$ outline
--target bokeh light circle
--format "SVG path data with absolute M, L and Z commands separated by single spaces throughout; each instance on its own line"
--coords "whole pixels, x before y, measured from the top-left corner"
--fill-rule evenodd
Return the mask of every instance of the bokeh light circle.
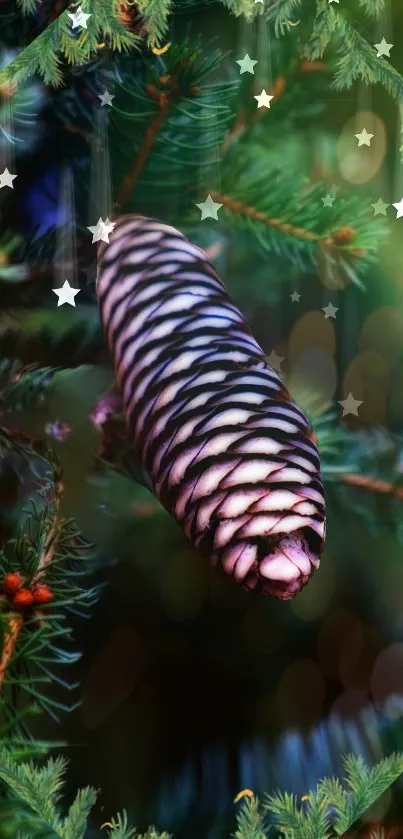
M 378 173 L 384 160 L 387 148 L 387 135 L 384 123 L 376 114 L 370 111 L 360 111 L 346 122 L 337 141 L 337 156 L 339 171 L 343 178 L 351 184 L 359 185 L 367 183 Z M 364 127 L 369 134 L 374 135 L 370 141 L 370 145 L 364 145 L 358 146 L 358 140 L 355 135 L 361 133 Z
M 370 685 L 374 703 L 378 710 L 390 719 L 400 719 L 403 715 L 403 643 L 397 642 L 390 645 L 381 652 L 377 658 L 372 671 Z

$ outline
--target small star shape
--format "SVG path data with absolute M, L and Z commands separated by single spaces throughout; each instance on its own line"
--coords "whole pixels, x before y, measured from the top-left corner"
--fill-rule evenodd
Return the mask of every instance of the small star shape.
M 70 286 L 69 282 L 66 280 L 61 288 L 51 289 L 58 297 L 58 307 L 66 303 L 75 307 L 76 304 L 74 298 L 79 293 L 80 289 L 76 289 Z
M 297 302 L 299 302 L 300 298 L 301 298 L 301 294 L 295 291 L 290 296 L 292 303 Z
M 254 96 L 258 103 L 258 108 L 263 107 L 271 108 L 270 107 L 270 103 L 274 96 L 267 94 L 263 89 L 261 94 L 257 96 Z
M 358 407 L 362 404 L 362 400 L 356 400 L 350 392 L 347 398 L 338 402 L 343 408 L 343 417 L 349 414 L 354 414 L 352 415 L 358 416 Z
M 377 202 L 372 204 L 371 205 L 371 206 L 374 210 L 374 215 L 376 216 L 382 214 L 380 215 L 386 216 L 386 209 L 391 205 L 386 203 L 380 198 L 379 198 Z
M 321 199 L 323 203 L 324 207 L 330 207 L 332 206 L 336 196 L 328 193 L 326 196 Z
M 370 146 L 370 142 L 374 135 L 367 132 L 365 128 L 364 128 L 362 132 L 359 134 L 355 134 L 355 136 L 358 140 L 358 147 L 365 145 Z
M 99 94 L 98 96 L 99 100 L 100 98 L 101 106 L 109 105 L 112 105 L 112 100 L 116 97 L 112 94 L 111 94 L 105 89 L 104 93 L 103 94 Z
M 325 319 L 330 318 L 328 317 L 334 318 L 336 317 L 336 313 L 339 309 L 329 302 L 327 306 L 322 308 L 322 310 L 325 314 Z
M 251 59 L 247 52 L 242 60 L 237 60 L 236 62 L 240 67 L 240 74 L 247 72 L 254 74 L 254 66 L 258 61 Z
M 374 45 L 374 46 L 377 50 L 377 57 L 383 56 L 390 57 L 390 49 L 395 45 L 391 44 L 388 44 L 385 39 L 384 37 L 383 37 L 380 43 Z
M 10 173 L 7 167 L 6 166 L 2 174 L 0 174 L 0 188 L 4 188 L 2 187 L 7 186 L 14 188 L 12 183 L 13 181 L 17 176 Z
M 195 205 L 202 211 L 201 220 L 208 218 L 218 220 L 217 210 L 223 206 L 221 203 L 215 202 L 210 194 L 209 194 L 204 202 Z
M 393 208 L 394 206 L 397 211 L 397 215 L 396 218 L 397 219 L 403 216 L 403 198 L 399 201 L 401 202 L 393 203 Z
M 264 0 L 254 0 L 254 5 L 258 4 L 259 3 L 263 4 Z
M 92 243 L 96 243 L 96 242 L 101 240 L 109 244 L 109 235 L 113 230 L 115 226 L 115 223 L 111 222 L 109 218 L 106 218 L 105 223 L 100 216 L 97 225 L 93 226 L 88 226 L 87 229 L 93 234 Z
M 269 365 L 275 370 L 278 372 L 281 372 L 281 365 L 282 363 L 285 359 L 285 357 L 281 357 L 273 350 L 269 356 L 266 356 L 266 360 Z
M 81 5 L 78 10 L 73 13 L 67 13 L 70 18 L 71 18 L 72 22 L 72 28 L 74 29 L 81 26 L 87 30 L 87 21 L 92 14 L 87 14 L 83 12 Z
M 339 0 L 328 0 L 329 4 L 333 2 L 339 3 Z

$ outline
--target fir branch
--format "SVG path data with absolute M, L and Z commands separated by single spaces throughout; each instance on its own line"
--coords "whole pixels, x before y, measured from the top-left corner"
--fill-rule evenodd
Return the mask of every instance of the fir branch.
M 132 194 L 135 184 L 138 179 L 151 152 L 158 136 L 161 128 L 167 117 L 172 106 L 172 101 L 166 92 L 161 93 L 150 84 L 148 90 L 149 95 L 158 102 L 159 110 L 145 133 L 144 139 L 132 166 L 124 178 L 117 195 L 116 206 L 117 210 L 123 210 Z
M 0 413 L 14 413 L 25 409 L 32 403 L 38 407 L 45 399 L 47 391 L 53 386 L 60 368 L 46 367 L 35 365 L 24 367 L 21 362 L 5 359 L 0 365 Z
M 347 789 L 343 790 L 338 780 L 326 778 L 320 781 L 315 789 L 299 803 L 296 796 L 288 793 L 266 796 L 262 806 L 251 791 L 245 791 L 249 797 L 237 813 L 237 826 L 233 839 L 266 839 L 269 828 L 267 820 L 274 821 L 279 831 L 293 839 L 336 839 L 392 784 L 403 770 L 403 755 L 394 754 L 369 769 L 361 759 L 349 755 L 344 758 Z M 66 773 L 66 761 L 62 758 L 51 759 L 42 767 L 36 767 L 32 761 L 18 764 L 8 750 L 2 747 L 0 751 L 0 777 L 9 788 L 17 801 L 34 812 L 40 821 L 33 831 L 33 839 L 42 838 L 44 827 L 53 830 L 60 839 L 83 839 L 89 815 L 97 797 L 97 793 L 91 786 L 79 791 L 65 818 L 60 813 L 60 800 Z M 171 839 L 168 833 L 158 831 L 155 827 L 151 827 L 143 834 L 138 834 L 136 828 L 129 826 L 126 810 L 101 825 L 101 830 L 108 830 L 108 839 Z
M 403 754 L 395 753 L 371 768 L 367 767 L 362 758 L 351 755 L 345 756 L 343 760 L 345 773 L 345 790 L 336 779 L 324 779 L 299 802 L 296 795 L 281 792 L 265 797 L 264 808 L 267 813 L 273 816 L 279 829 L 292 839 L 329 839 L 343 835 L 365 812 L 395 781 L 403 771 Z
M 326 247 L 339 246 L 339 242 L 345 232 L 342 227 L 334 232 L 334 234 L 325 238 L 321 235 L 305 228 L 295 226 L 283 219 L 273 218 L 269 218 L 265 213 L 260 211 L 255 207 L 247 206 L 241 201 L 236 200 L 230 196 L 211 190 L 210 193 L 213 199 L 221 203 L 227 210 L 240 216 L 244 216 L 263 223 L 267 227 L 276 229 L 288 235 L 298 239 L 304 239 L 312 242 L 321 243 Z M 349 252 L 353 256 L 364 256 L 363 248 L 351 248 Z M 353 235 L 353 229 L 348 234 L 351 239 Z
M 59 678 L 53 668 L 72 663 L 79 658 L 79 654 L 67 652 L 57 645 L 57 638 L 70 635 L 66 624 L 66 611 L 91 606 L 98 595 L 99 587 L 90 588 L 79 585 L 79 578 L 88 575 L 89 568 L 80 568 L 80 562 L 88 563 L 89 547 L 69 520 L 61 519 L 60 506 L 63 487 L 60 469 L 48 447 L 39 441 L 31 442 L 30 455 L 45 456 L 52 469 L 52 479 L 42 479 L 42 485 L 38 495 L 42 497 L 42 510 L 34 503 L 19 535 L 9 540 L 0 555 L 1 603 L 3 610 L 3 620 L 9 623 L 8 638 L 2 657 L 3 715 L 11 722 L 16 733 L 27 731 L 17 711 L 15 700 L 16 690 L 25 692 L 37 705 L 57 720 L 56 710 L 70 710 L 65 706 L 46 695 L 46 685 L 53 681 L 68 689 L 76 688 Z
M 81 305 L 77 311 L 56 311 L 52 309 L 22 310 L 0 314 L 0 351 L 3 358 L 17 358 L 26 366 L 31 364 L 51 365 L 70 369 L 85 364 L 108 364 L 108 354 L 104 341 L 98 312 L 95 306 Z M 28 378 L 25 383 L 28 387 Z
M 0 747 L 0 777 L 20 800 L 39 817 L 41 822 L 38 832 L 45 829 L 53 831 L 59 839 L 83 839 L 87 825 L 88 816 L 97 799 L 97 793 L 95 789 L 88 787 L 79 791 L 65 819 L 60 816 L 58 805 L 66 772 L 66 761 L 61 757 L 49 760 L 43 768 L 36 768 L 32 762 L 17 764 L 6 749 Z
M 376 49 L 366 41 L 364 37 L 341 16 L 336 12 L 336 20 L 335 35 L 338 40 L 337 52 L 340 57 L 336 62 L 335 76 L 332 85 L 336 90 L 349 89 L 358 78 L 368 84 L 381 84 L 397 102 L 401 102 L 403 95 L 403 76 L 383 57 L 377 57 Z M 307 50 L 307 57 L 312 57 L 310 51 L 308 43 Z
M 385 0 L 358 0 L 360 6 L 368 16 L 377 19 L 385 7 Z
M 378 57 L 374 46 L 369 44 L 356 28 L 352 26 L 340 12 L 323 0 L 318 0 L 317 10 L 312 33 L 304 49 L 304 55 L 311 60 L 322 58 L 327 47 L 332 43 L 335 47 L 336 53 L 339 57 L 336 61 L 336 67 L 332 86 L 337 90 L 349 89 L 357 79 L 361 79 L 367 84 L 380 83 L 399 103 L 403 97 L 403 76 L 383 57 Z
M 322 200 L 328 191 L 324 185 L 311 183 L 304 173 L 293 168 L 285 174 L 283 163 L 284 149 L 281 158 L 275 144 L 271 148 L 260 144 L 242 142 L 235 155 L 229 147 L 222 164 L 221 189 L 217 190 L 207 183 L 206 192 L 223 205 L 221 213 L 225 214 L 231 227 L 243 229 L 255 237 L 263 250 L 282 254 L 303 269 L 317 267 L 318 258 L 335 284 L 341 284 L 346 276 L 360 286 L 370 263 L 374 261 L 377 249 L 388 234 L 388 226 L 378 218 L 369 216 L 368 208 L 357 195 L 337 196 L 324 213 Z
M 84 12 L 91 15 L 87 22 L 87 29 L 76 34 L 66 10 L 8 64 L 6 68 L 0 71 L 0 84 L 13 82 L 20 83 L 37 72 L 48 86 L 59 87 L 63 81 L 61 66 L 61 58 L 74 65 L 80 66 L 88 62 L 92 54 L 97 48 L 99 41 L 103 38 L 109 40 L 112 50 L 120 52 L 138 46 L 140 38 L 128 30 L 124 23 L 120 21 L 118 5 L 115 0 L 82 0 L 81 6 Z
M 210 59 L 202 58 L 199 38 L 195 43 L 186 40 L 180 45 L 173 45 L 166 57 L 163 73 L 155 66 L 133 85 L 121 85 L 116 90 L 116 105 L 111 115 L 111 139 L 120 152 L 117 157 L 116 178 L 118 185 L 115 207 L 121 211 L 131 202 L 135 185 L 146 192 L 148 202 L 161 205 L 161 183 L 164 182 L 167 213 L 171 212 L 171 192 L 178 190 L 178 180 L 183 196 L 187 198 L 188 188 L 194 184 L 195 169 L 209 168 L 210 163 L 206 158 L 208 152 L 214 153 L 224 137 L 232 116 L 232 104 L 240 82 L 229 82 L 208 86 L 204 84 L 205 80 L 218 66 L 223 57 L 216 52 Z M 127 142 L 128 129 L 133 135 L 133 124 L 136 128 L 135 137 L 143 138 L 133 148 L 129 148 Z M 213 119 L 217 121 L 215 136 L 205 133 Z M 168 160 L 172 176 L 167 184 L 164 173 Z M 173 155 L 177 148 L 179 155 Z M 143 212 L 149 212 L 143 205 Z
M 147 34 L 148 47 L 156 46 L 159 47 L 163 38 L 166 34 L 168 27 L 168 20 L 171 14 L 173 5 L 172 0 L 137 0 L 136 4 L 139 11 L 143 18 Z
M 332 85 L 336 90 L 349 89 L 356 79 L 361 79 L 368 84 L 380 83 L 399 103 L 403 98 L 403 76 L 383 57 L 377 57 L 376 50 L 373 45 L 369 44 L 357 28 L 350 23 L 342 12 L 327 0 L 316 0 L 316 9 L 313 23 L 310 25 L 311 6 L 306 6 L 299 0 L 276 0 L 265 12 L 266 19 L 274 23 L 275 35 L 279 37 L 290 32 L 290 19 L 302 16 L 312 30 L 303 49 L 303 55 L 312 60 L 322 58 L 327 49 L 336 55 L 336 66 Z M 384 0 L 358 0 L 361 9 L 370 17 L 377 19 L 384 6 Z
M 361 756 L 348 755 L 343 758 L 347 790 L 347 805 L 343 811 L 336 814 L 334 829 L 338 837 L 348 830 L 350 826 L 360 818 L 365 812 L 396 780 L 403 772 L 403 754 L 394 753 L 370 769 L 366 766 Z
M 378 494 L 393 496 L 403 501 L 403 488 L 384 481 L 374 479 L 368 476 L 351 474 L 352 475 L 343 475 L 339 476 L 339 480 L 343 483 Z
M 266 839 L 266 830 L 265 817 L 258 798 L 250 793 L 252 792 L 248 790 L 241 792 L 235 799 L 235 803 L 242 797 L 246 798 L 237 814 L 237 828 L 233 835 L 233 839 Z

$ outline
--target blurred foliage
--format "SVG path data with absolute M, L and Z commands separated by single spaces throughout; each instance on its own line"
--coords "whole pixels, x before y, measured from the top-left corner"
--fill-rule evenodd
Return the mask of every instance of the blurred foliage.
M 15 155 L 18 177 L 13 190 L 1 192 L 0 287 L 0 410 L 2 415 L 0 490 L 1 579 L 20 570 L 32 583 L 54 520 L 54 502 L 38 498 L 38 487 L 52 494 L 51 464 L 57 462 L 64 485 L 56 550 L 45 581 L 54 596 L 43 625 L 32 613 L 12 613 L 19 635 L 8 659 L 4 657 L 10 632 L 10 601 L 2 597 L 0 667 L 10 680 L 2 699 L 0 733 L 12 752 L 2 755 L 16 795 L 29 780 L 31 795 L 63 787 L 66 764 L 58 758 L 45 769 L 18 770 L 9 761 L 45 753 L 56 740 L 38 732 L 37 710 L 57 711 L 67 706 L 66 695 L 80 677 L 85 686 L 80 729 L 68 728 L 66 741 L 88 740 L 92 725 L 111 759 L 95 761 L 105 787 L 111 780 L 131 805 L 130 820 L 140 807 L 132 794 L 163 761 L 166 743 L 175 755 L 173 776 L 183 771 L 179 749 L 224 741 L 230 752 L 254 726 L 266 737 L 298 720 L 301 751 L 286 763 L 287 779 L 319 771 L 320 759 L 302 750 L 304 724 L 316 725 L 339 691 L 358 689 L 375 701 L 374 672 L 389 641 L 399 639 L 402 523 L 402 411 L 398 399 L 403 349 L 399 335 L 400 243 L 391 239 L 389 221 L 370 209 L 382 186 L 384 201 L 397 201 L 395 186 L 384 186 L 376 173 L 361 186 L 349 186 L 340 174 L 340 121 L 357 106 L 355 81 L 378 82 L 389 143 L 384 163 L 393 171 L 395 147 L 388 92 L 401 99 L 401 78 L 391 62 L 376 56 L 371 33 L 385 21 L 379 0 L 351 0 L 339 8 L 320 0 L 312 6 L 293 0 L 264 5 L 247 3 L 138 3 L 117 26 L 131 50 L 116 56 L 105 16 L 113 5 L 87 0 L 88 31 L 72 36 L 65 12 L 25 49 L 10 52 L 23 18 L 7 17 L 4 87 L 0 93 L 0 149 Z M 114 382 L 96 305 L 94 251 L 88 228 L 108 204 L 116 211 L 140 211 L 174 224 L 206 250 L 265 349 L 287 356 L 285 376 L 298 402 L 310 414 L 318 437 L 329 510 L 327 547 L 321 570 L 285 615 L 276 605 L 248 602 L 189 550 L 173 522 L 150 495 L 122 419 L 120 402 L 109 399 Z M 348 776 L 358 785 L 355 800 L 337 782 L 324 782 L 301 804 L 292 792 L 271 797 L 278 826 L 290 824 L 286 835 L 333 836 L 341 806 L 351 823 L 401 770 L 400 759 L 367 770 L 352 756 Z M 179 826 L 187 810 L 191 835 L 208 834 L 199 818 L 206 782 L 201 769 L 195 781 L 186 771 L 181 794 L 169 793 L 170 815 L 177 807 Z M 356 354 L 369 353 L 371 369 L 360 368 L 364 414 L 344 420 L 333 404 L 348 395 L 346 374 Z M 97 546 L 98 575 L 111 582 L 88 631 L 72 613 L 83 601 L 92 606 L 98 589 L 89 584 L 88 542 L 78 532 L 90 533 Z M 44 837 L 43 820 L 5 800 L 3 791 L 0 836 Z M 334 361 L 336 383 L 332 393 L 326 376 L 316 377 L 315 358 L 298 381 L 296 343 L 302 354 L 318 348 Z M 238 814 L 237 837 L 263 838 L 258 799 L 250 799 Z M 340 609 L 338 663 L 334 673 L 315 647 Z M 53 288 L 66 276 L 82 289 L 76 309 L 56 309 Z M 384 301 L 396 313 L 396 326 L 374 326 L 369 338 L 363 327 Z M 74 184 L 74 199 L 61 223 L 61 171 L 67 160 Z M 201 222 L 195 205 L 210 192 L 221 205 L 218 221 Z M 36 800 L 65 839 L 74 835 L 46 794 Z M 87 789 L 70 811 L 81 836 L 94 793 Z M 380 356 L 388 369 L 388 392 L 369 398 Z M 358 749 L 363 734 L 376 737 L 379 723 L 364 724 L 356 717 L 349 743 Z M 329 724 L 319 750 L 335 763 L 340 751 L 334 729 Z M 135 835 L 124 813 L 109 824 L 110 836 L 128 839 Z M 241 75 L 235 62 L 247 45 L 261 72 Z M 282 688 L 283 675 L 309 656 L 311 671 Z M 383 751 L 403 747 L 399 721 L 388 738 L 384 720 Z M 325 321 L 320 308 L 330 297 L 339 308 L 338 322 Z M 263 87 L 275 96 L 271 109 L 257 108 L 254 97 Z M 114 92 L 113 108 L 100 114 L 99 96 L 106 87 Z M 54 664 L 70 664 L 73 682 L 54 678 Z M 73 649 L 87 648 L 87 659 L 57 644 L 74 633 Z M 65 82 L 56 89 L 28 79 L 35 69 L 50 82 Z M 301 307 L 288 305 L 288 294 L 297 287 L 303 294 Z M 156 56 L 148 47 L 171 38 L 170 50 Z M 22 4 L 31 22 L 40 10 L 37 3 Z M 331 811 L 321 805 L 326 790 L 336 801 Z M 237 14 L 252 12 L 247 22 L 226 15 L 224 7 Z M 22 79 L 15 90 L 9 87 L 15 69 Z M 394 428 L 390 429 L 390 400 L 395 399 Z M 348 104 L 337 92 L 353 86 Z M 281 760 L 277 754 L 270 761 L 274 777 Z M 400 673 L 396 656 L 386 673 Z M 129 727 L 129 710 L 142 731 Z M 331 206 L 322 205 L 328 192 L 336 197 Z M 149 665 L 139 677 L 141 655 Z M 250 761 L 258 777 L 260 757 Z M 135 30 L 137 10 L 143 31 Z M 147 839 L 162 837 L 150 829 Z

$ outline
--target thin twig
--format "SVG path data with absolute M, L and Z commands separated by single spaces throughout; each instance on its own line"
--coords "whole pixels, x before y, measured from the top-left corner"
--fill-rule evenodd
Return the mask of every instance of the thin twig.
M 240 111 L 233 126 L 224 139 L 221 148 L 221 153 L 225 152 L 230 144 L 236 140 L 250 127 L 262 119 L 266 113 L 264 108 L 257 109 L 255 113 L 251 115 L 248 122 L 248 111 L 241 105 Z M 297 69 L 297 74 L 302 73 L 323 72 L 327 70 L 327 66 L 320 61 L 313 61 L 303 60 Z M 277 101 L 287 87 L 287 80 L 283 75 L 279 75 L 275 80 L 269 92 Z
M 160 110 L 146 131 L 144 139 L 132 167 L 124 178 L 118 193 L 117 200 L 117 206 L 121 209 L 126 205 L 132 193 L 133 188 L 140 175 L 151 152 L 159 132 L 169 113 L 172 103 L 172 98 L 167 90 L 161 91 L 154 85 L 148 84 L 145 89 L 149 96 L 157 101 L 160 106 Z M 175 84 L 175 78 L 172 78 L 171 87 Z
M 212 261 L 218 257 L 222 253 L 223 249 L 223 245 L 221 242 L 217 242 L 204 249 L 204 251 L 208 259 L 208 260 Z
M 8 626 L 8 631 L 4 643 L 0 663 L 0 693 L 1 693 L 4 683 L 5 676 L 15 651 L 16 646 L 23 624 L 23 618 L 19 615 L 12 614 L 7 618 Z
M 364 476 L 352 474 L 353 475 L 343 475 L 339 478 L 342 483 L 349 484 L 374 493 L 386 495 L 393 495 L 400 500 L 403 500 L 403 488 L 394 486 L 393 484 L 380 480 L 376 480 L 368 476 Z
M 271 218 L 265 213 L 257 210 L 255 207 L 247 205 L 243 202 L 228 195 L 222 194 L 218 191 L 206 189 L 206 192 L 210 194 L 212 199 L 222 204 L 229 209 L 241 215 L 245 215 L 263 223 L 268 227 L 273 227 L 295 237 L 308 240 L 328 246 L 342 247 L 336 240 L 342 231 L 336 231 L 332 236 L 324 238 L 319 234 L 313 232 L 290 224 L 283 219 Z M 366 252 L 361 248 L 348 248 L 349 254 L 357 256 L 363 256 Z
M 39 560 L 36 572 L 32 581 L 32 584 L 36 583 L 44 574 L 49 563 L 53 560 L 57 547 L 57 535 L 59 530 L 60 520 L 60 507 L 63 494 L 63 483 L 60 477 L 55 480 L 54 491 L 55 498 L 54 500 L 55 508 L 52 523 L 46 539 L 44 549 Z

